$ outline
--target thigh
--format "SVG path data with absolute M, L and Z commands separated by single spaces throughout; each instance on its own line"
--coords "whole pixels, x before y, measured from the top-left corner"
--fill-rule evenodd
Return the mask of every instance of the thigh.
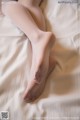
M 44 16 L 42 12 L 42 11 L 38 5 L 32 4 L 27 4 L 29 3 L 25 1 L 23 2 L 22 0 L 20 1 L 21 0 L 17 1 L 20 3 L 28 9 L 34 20 L 40 29 L 44 31 L 46 30 L 45 21 Z
M 1 8 L 2 8 L 2 11 L 4 15 L 7 15 L 6 12 L 7 11 L 6 7 L 8 6 L 8 8 L 11 8 L 12 7 L 13 3 L 17 3 L 17 1 L 16 0 L 2 0 L 2 7 Z M 8 5 L 9 5 L 9 6 Z
M 32 7 L 28 7 L 28 9 L 32 16 L 35 21 L 40 29 L 45 31 L 46 27 L 45 26 L 45 20 L 43 14 L 41 10 L 38 6 L 34 7 L 36 6 L 30 6 Z

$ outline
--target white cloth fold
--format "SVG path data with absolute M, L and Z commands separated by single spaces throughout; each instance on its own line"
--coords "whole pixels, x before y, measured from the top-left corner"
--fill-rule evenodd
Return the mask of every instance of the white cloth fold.
M 30 44 L 28 40 L 21 30 L 19 30 L 12 22 L 9 18 L 4 16 L 0 16 L 0 112 L 3 111 L 9 111 L 10 116 L 10 120 L 80 120 L 80 26 L 80 13 L 79 9 L 76 9 L 76 4 L 73 8 L 73 5 L 67 4 L 59 4 L 54 0 L 47 0 L 49 1 L 44 0 L 41 6 L 46 18 L 47 28 L 48 30 L 52 30 L 56 37 L 56 42 L 54 47 L 53 45 L 53 50 L 54 50 L 53 54 L 58 63 L 53 71 L 50 75 L 47 82 L 46 87 L 42 95 L 33 103 L 27 103 L 23 102 L 22 97 L 24 91 L 26 86 L 27 86 L 29 71 L 30 71 L 31 59 L 32 56 L 31 51 Z

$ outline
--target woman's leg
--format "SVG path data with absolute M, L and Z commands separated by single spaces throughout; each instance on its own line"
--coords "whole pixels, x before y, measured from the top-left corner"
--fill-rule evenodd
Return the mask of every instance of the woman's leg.
M 34 20 L 40 29 L 44 31 L 46 30 L 45 20 L 43 14 L 39 6 L 39 5 L 32 4 L 32 3 L 30 4 L 30 2 L 29 2 L 30 0 L 27 1 L 27 0 L 22 1 L 22 0 L 18 0 L 19 3 L 28 8 L 27 9 L 28 9 L 35 22 Z M 37 0 L 37 2 L 42 0 Z M 27 4 L 28 1 L 28 4 Z M 32 0 L 31 0 L 32 1 Z M 34 0 L 35 1 L 35 0 Z M 39 4 L 39 3 L 38 4 Z
M 41 32 L 37 25 L 30 14 L 27 8 L 23 6 L 17 2 L 11 1 L 13 2 L 8 2 L 4 5 L 3 5 L 2 9 L 4 14 L 9 16 L 16 25 L 17 26 L 25 33 L 32 43 L 33 39 L 36 40 L 39 36 Z
M 26 34 L 31 42 L 33 53 L 33 57 L 31 70 L 30 77 L 30 81 L 24 95 L 25 100 L 27 98 L 25 97 L 32 99 L 38 97 L 38 96 L 41 92 L 41 89 L 40 91 L 42 85 L 38 84 L 43 81 L 44 81 L 47 76 L 49 69 L 49 62 L 50 50 L 53 42 L 55 42 L 51 39 L 54 38 L 51 32 L 44 32 L 38 28 L 40 27 L 38 26 L 37 25 L 27 8 L 16 2 L 11 2 L 7 3 L 4 7 L 3 11 L 6 15 L 10 15 L 9 16 L 18 27 Z M 34 86 L 37 85 L 37 87 Z M 32 89 L 33 88 L 35 89 Z

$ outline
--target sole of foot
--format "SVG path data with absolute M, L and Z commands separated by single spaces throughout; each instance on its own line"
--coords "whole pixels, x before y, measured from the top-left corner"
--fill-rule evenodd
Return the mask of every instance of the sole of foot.
M 36 100 L 41 94 L 44 89 L 46 82 L 46 80 L 49 75 L 55 66 L 55 62 L 56 63 L 50 55 L 50 51 L 54 43 L 53 37 L 52 33 L 48 32 L 44 39 L 42 39 L 42 37 L 41 35 L 41 40 L 43 40 L 45 41 L 39 41 L 38 40 L 39 44 L 37 42 L 37 44 L 35 47 L 35 43 L 34 46 L 35 48 L 33 49 L 37 50 L 36 52 L 35 50 L 35 55 L 37 55 L 37 51 L 38 51 L 38 55 L 40 53 L 43 48 L 43 52 L 41 53 L 42 55 L 40 59 L 41 60 L 42 58 L 42 63 L 41 61 L 38 67 L 37 72 L 33 70 L 37 67 L 36 66 L 37 63 L 38 65 L 38 62 L 39 61 L 34 60 L 34 64 L 35 62 L 36 61 L 36 63 L 33 67 L 32 72 L 33 75 L 35 74 L 36 77 L 35 78 L 34 77 L 31 78 L 34 78 L 33 80 L 31 81 L 29 81 L 27 89 L 26 89 L 24 94 L 23 97 L 26 102 L 30 102 Z M 44 42 L 44 44 L 41 43 Z M 36 47 L 37 46 L 37 49 Z

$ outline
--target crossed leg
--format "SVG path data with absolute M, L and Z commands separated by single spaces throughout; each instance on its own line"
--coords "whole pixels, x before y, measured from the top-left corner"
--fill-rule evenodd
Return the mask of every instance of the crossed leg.
M 52 46 L 54 43 L 54 35 L 50 32 L 46 32 L 45 29 L 45 22 L 43 16 L 39 7 L 38 6 L 38 5 L 29 4 L 25 6 L 18 2 L 8 2 L 4 7 L 3 5 L 3 10 L 4 14 L 9 16 L 16 25 L 17 26 L 26 34 L 30 41 L 31 42 L 33 55 L 32 59 L 32 63 L 30 75 L 30 80 L 28 84 L 27 88 L 24 93 L 23 98 L 27 101 L 32 101 L 36 99 L 42 92 L 44 88 L 46 80 L 47 77 L 54 66 L 54 62 L 55 62 L 50 55 L 51 50 Z

